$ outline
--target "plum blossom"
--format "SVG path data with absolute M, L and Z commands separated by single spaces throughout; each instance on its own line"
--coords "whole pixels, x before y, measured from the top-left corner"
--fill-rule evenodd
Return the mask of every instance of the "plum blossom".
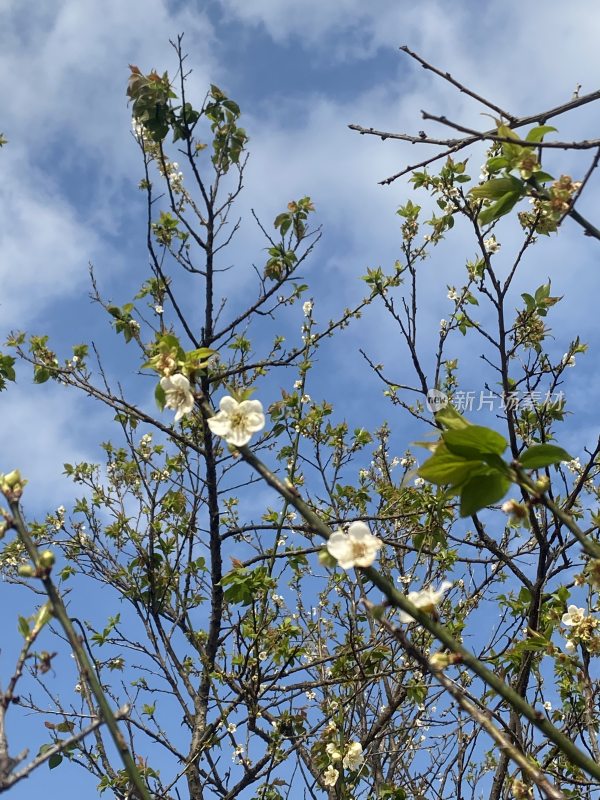
M 434 612 L 438 603 L 447 590 L 453 585 L 448 581 L 443 581 L 437 591 L 430 588 L 417 591 L 412 591 L 408 593 L 407 598 L 411 603 L 421 610 L 428 613 Z M 400 611 L 400 621 L 404 623 L 409 623 L 414 621 L 413 617 L 405 611 Z
M 342 762 L 344 768 L 354 771 L 360 768 L 364 760 L 361 742 L 351 742 L 348 746 Z
M 495 235 L 492 236 L 484 240 L 483 244 L 487 254 L 491 255 L 495 253 L 500 249 L 501 245 L 500 243 L 496 241 Z
M 332 766 L 334 765 L 329 765 L 325 771 L 323 775 L 323 782 L 325 786 L 334 786 L 339 778 L 339 771 Z
M 568 606 L 567 612 L 562 617 L 562 623 L 567 626 L 571 626 L 575 627 L 580 625 L 583 621 L 586 615 L 585 610 L 574 605 Z
M 308 317 L 312 311 L 313 307 L 313 303 L 311 300 L 304 302 L 302 307 L 304 316 Z
M 332 762 L 341 761 L 342 759 L 342 755 L 337 748 L 336 744 L 331 742 L 326 745 L 326 752 Z
M 340 567 L 346 570 L 355 567 L 367 567 L 372 565 L 376 557 L 378 551 L 382 546 L 381 540 L 371 534 L 369 528 L 364 522 L 356 521 L 349 526 L 348 533 L 338 530 L 329 537 L 327 544 L 327 550 L 332 557 L 336 559 Z
M 176 411 L 175 417 L 175 421 L 179 421 L 183 416 L 190 413 L 194 407 L 194 398 L 188 378 L 182 374 L 176 374 L 170 377 L 163 377 L 160 382 L 161 387 L 165 393 L 165 406 Z
M 225 439 L 227 443 L 239 447 L 247 444 L 253 434 L 263 429 L 265 425 L 265 418 L 262 405 L 259 400 L 245 400 L 238 403 L 232 396 L 225 396 L 220 400 L 218 413 L 208 420 L 208 424 L 212 433 Z

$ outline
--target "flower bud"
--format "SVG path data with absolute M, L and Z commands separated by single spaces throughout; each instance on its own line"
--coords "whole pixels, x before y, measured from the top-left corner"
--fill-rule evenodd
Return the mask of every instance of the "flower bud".
M 19 471 L 20 470 L 14 470 L 5 475 L 0 475 L 0 491 L 7 496 L 7 499 L 18 500 L 21 496 L 25 485 L 27 481 L 23 479 Z
M 55 561 L 55 556 L 53 552 L 49 550 L 45 550 L 40 554 L 39 559 L 39 565 L 44 568 L 50 568 L 54 565 Z
M 451 662 L 451 655 L 446 653 L 438 652 L 432 655 L 429 659 L 429 663 L 431 667 L 435 670 L 442 670 L 446 668 Z
M 34 577 L 36 573 L 34 567 L 29 564 L 24 565 L 20 565 L 18 568 L 18 575 L 22 577 Z
M 318 557 L 320 564 L 325 567 L 330 568 L 334 568 L 337 564 L 337 560 L 332 556 L 330 554 L 324 546 L 319 552 Z

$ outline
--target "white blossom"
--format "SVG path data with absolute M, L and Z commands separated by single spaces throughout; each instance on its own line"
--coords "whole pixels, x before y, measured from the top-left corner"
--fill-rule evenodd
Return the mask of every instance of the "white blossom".
M 325 786 L 334 786 L 339 778 L 339 771 L 330 764 L 325 771 L 323 775 L 323 782 Z
M 484 240 L 483 244 L 486 252 L 491 255 L 497 252 L 500 248 L 501 244 L 496 241 L 495 235 L 494 235 Z
M 567 639 L 565 645 L 565 649 L 570 652 L 574 651 L 576 649 L 576 645 L 574 641 L 569 639 Z
M 175 421 L 179 421 L 183 416 L 191 412 L 194 407 L 194 397 L 191 391 L 188 378 L 182 374 L 176 374 L 170 377 L 165 377 L 161 378 L 160 384 L 166 395 L 165 406 L 176 411 L 175 417 Z
M 425 481 L 422 477 L 417 477 L 414 481 L 414 485 L 418 488 L 420 488 L 425 485 Z
M 326 752 L 332 762 L 341 761 L 343 756 L 341 752 L 337 749 L 337 745 L 334 743 L 328 743 L 326 746 Z M 335 726 L 333 730 L 336 730 Z
M 354 771 L 360 768 L 364 760 L 361 742 L 351 742 L 348 746 L 347 750 L 342 762 L 344 768 Z
M 574 355 L 570 355 L 567 353 L 563 355 L 562 360 L 561 359 L 562 363 L 565 367 L 571 367 L 575 366 L 576 362 Z
M 546 711 L 551 711 L 552 709 L 552 705 L 550 701 L 545 701 L 547 702 L 544 702 L 543 706 Z
M 417 591 L 409 592 L 407 596 L 408 600 L 419 609 L 425 612 L 430 613 L 434 611 L 440 599 L 453 584 L 448 581 L 443 581 L 437 591 L 430 588 Z M 404 611 L 400 611 L 400 622 L 407 623 L 414 621 L 410 614 Z
M 448 324 L 447 320 L 445 319 L 441 319 L 440 322 L 440 330 L 443 331 L 447 330 Z
M 229 444 L 239 447 L 247 444 L 253 434 L 263 429 L 265 425 L 265 418 L 262 405 L 259 400 L 245 400 L 239 403 L 232 396 L 224 396 L 220 401 L 218 413 L 208 420 L 209 427 L 214 434 L 223 437 Z
M 313 302 L 309 300 L 309 301 L 304 302 L 302 307 L 304 316 L 308 317 L 312 311 L 313 307 Z
M 363 567 L 371 566 L 375 559 L 378 551 L 383 543 L 375 536 L 371 534 L 369 528 L 364 522 L 356 521 L 351 524 L 346 534 L 341 529 L 333 533 L 329 538 L 327 544 L 327 549 L 330 555 L 337 560 L 339 566 L 346 570 L 356 566 Z
M 562 617 L 562 623 L 567 626 L 571 626 L 576 627 L 582 623 L 586 615 L 584 608 L 579 608 L 575 605 L 569 605 L 567 611 Z
M 459 295 L 454 287 L 450 287 L 449 291 L 447 296 L 449 300 L 455 301 L 459 299 Z
M 236 732 L 237 728 L 237 726 L 233 723 L 229 723 L 227 726 L 227 731 L 232 734 L 233 734 Z
M 161 315 L 164 313 L 164 309 L 162 305 L 158 304 L 154 306 L 154 310 L 157 315 Z

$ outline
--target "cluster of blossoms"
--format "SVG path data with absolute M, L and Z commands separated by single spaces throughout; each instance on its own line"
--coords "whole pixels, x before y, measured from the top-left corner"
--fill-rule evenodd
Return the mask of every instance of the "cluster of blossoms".
M 168 162 L 165 175 L 171 187 L 172 191 L 176 194 L 183 192 L 183 173 L 179 169 L 179 164 L 176 162 Z
M 556 231 L 561 218 L 570 210 L 574 195 L 581 189 L 581 182 L 572 180 L 571 176 L 563 175 L 548 188 L 546 196 L 538 196 L 534 198 L 530 198 L 530 202 L 533 206 L 533 212 L 520 212 L 518 216 L 523 227 L 531 227 L 537 232 L 546 234 Z
M 577 642 L 582 643 L 589 652 L 600 653 L 600 638 L 595 632 L 598 625 L 598 620 L 592 617 L 588 616 L 583 608 L 579 608 L 575 605 L 569 605 L 566 613 L 562 617 L 562 624 L 571 629 L 565 646 L 568 651 L 575 651 Z
M 339 778 L 340 772 L 334 765 L 341 763 L 343 768 L 353 772 L 359 770 L 364 761 L 363 749 L 360 742 L 350 742 L 342 753 L 334 742 L 326 745 L 326 752 L 331 762 L 328 766 L 323 775 L 323 781 L 326 786 L 335 786 Z
M 208 425 L 212 433 L 225 439 L 227 443 L 237 447 L 247 444 L 253 434 L 263 429 L 265 425 L 265 418 L 262 405 L 258 400 L 246 400 L 239 402 L 230 396 L 226 396 L 221 399 L 218 412 L 208 420 Z M 170 376 L 161 378 L 160 384 L 165 394 L 165 406 L 175 411 L 175 421 L 179 421 L 184 416 L 192 412 L 195 404 L 195 399 L 188 378 L 184 375 L 180 373 Z
M 382 545 L 381 540 L 372 534 L 368 526 L 363 521 L 355 521 L 349 527 L 347 533 L 340 530 L 333 533 L 328 539 L 326 548 L 329 555 L 335 559 L 340 567 L 346 570 L 356 567 L 368 567 L 372 565 Z M 427 613 L 435 613 L 437 605 L 444 594 L 453 584 L 444 580 L 437 590 L 430 588 L 409 592 L 407 599 L 419 609 Z M 400 611 L 400 622 L 409 623 L 414 621 L 413 617 L 405 611 Z

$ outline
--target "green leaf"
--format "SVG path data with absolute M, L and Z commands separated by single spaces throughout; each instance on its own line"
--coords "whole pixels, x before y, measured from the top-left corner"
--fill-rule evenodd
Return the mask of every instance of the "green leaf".
M 523 190 L 523 182 L 512 176 L 507 176 L 500 178 L 492 179 L 488 181 L 483 185 L 474 187 L 470 190 L 470 194 L 476 198 L 497 200 L 509 193 L 517 192 L 521 193 Z
M 42 384 L 46 382 L 50 377 L 50 373 L 48 369 L 44 367 L 40 366 L 34 366 L 34 383 L 38 384 Z
M 524 190 L 509 192 L 490 207 L 481 212 L 479 219 L 480 224 L 485 225 L 509 213 L 517 202 L 524 196 Z
M 18 616 L 18 629 L 21 634 L 25 639 L 29 639 L 30 631 L 29 622 L 24 616 Z
M 63 760 L 63 756 L 59 753 L 55 753 L 49 757 L 48 764 L 51 770 L 57 767 L 61 764 Z
M 519 461 L 524 468 L 529 469 L 536 469 L 565 461 L 570 461 L 574 459 L 562 448 L 551 444 L 542 444 L 530 447 L 519 457 Z
M 511 480 L 495 472 L 487 475 L 477 475 L 466 482 L 461 491 L 460 502 L 460 513 L 461 517 L 471 516 L 478 511 L 495 503 L 502 499 L 508 491 L 511 485 Z
M 540 170 L 533 173 L 531 180 L 535 181 L 535 183 L 539 185 L 550 181 L 554 180 L 554 177 L 548 173 Z
M 496 172 L 509 166 L 509 160 L 504 156 L 496 156 L 489 159 L 488 160 L 486 165 L 489 172 L 492 173 Z
M 420 476 L 432 483 L 439 485 L 449 484 L 453 485 L 462 484 L 475 474 L 485 469 L 479 460 L 469 460 L 451 453 L 444 449 L 441 453 L 439 445 L 436 454 L 426 461 L 417 471 Z
M 541 142 L 546 134 L 552 132 L 556 132 L 557 130 L 554 126 L 542 125 L 533 128 L 529 131 L 526 137 L 526 141 L 531 142 Z
M 444 428 L 454 430 L 460 430 L 465 428 L 471 424 L 457 411 L 455 407 L 449 404 L 435 414 L 436 421 L 442 424 Z
M 451 430 L 443 433 L 442 437 L 446 446 L 451 453 L 467 459 L 481 459 L 485 456 L 494 454 L 501 455 L 505 450 L 508 444 L 504 437 L 495 431 L 485 427 L 471 425 L 461 430 Z
M 165 406 L 166 400 L 166 396 L 165 392 L 159 381 L 156 386 L 154 396 L 159 410 L 163 411 Z
M 75 723 L 70 721 L 64 721 L 56 725 L 56 730 L 62 733 L 72 733 L 75 728 Z

